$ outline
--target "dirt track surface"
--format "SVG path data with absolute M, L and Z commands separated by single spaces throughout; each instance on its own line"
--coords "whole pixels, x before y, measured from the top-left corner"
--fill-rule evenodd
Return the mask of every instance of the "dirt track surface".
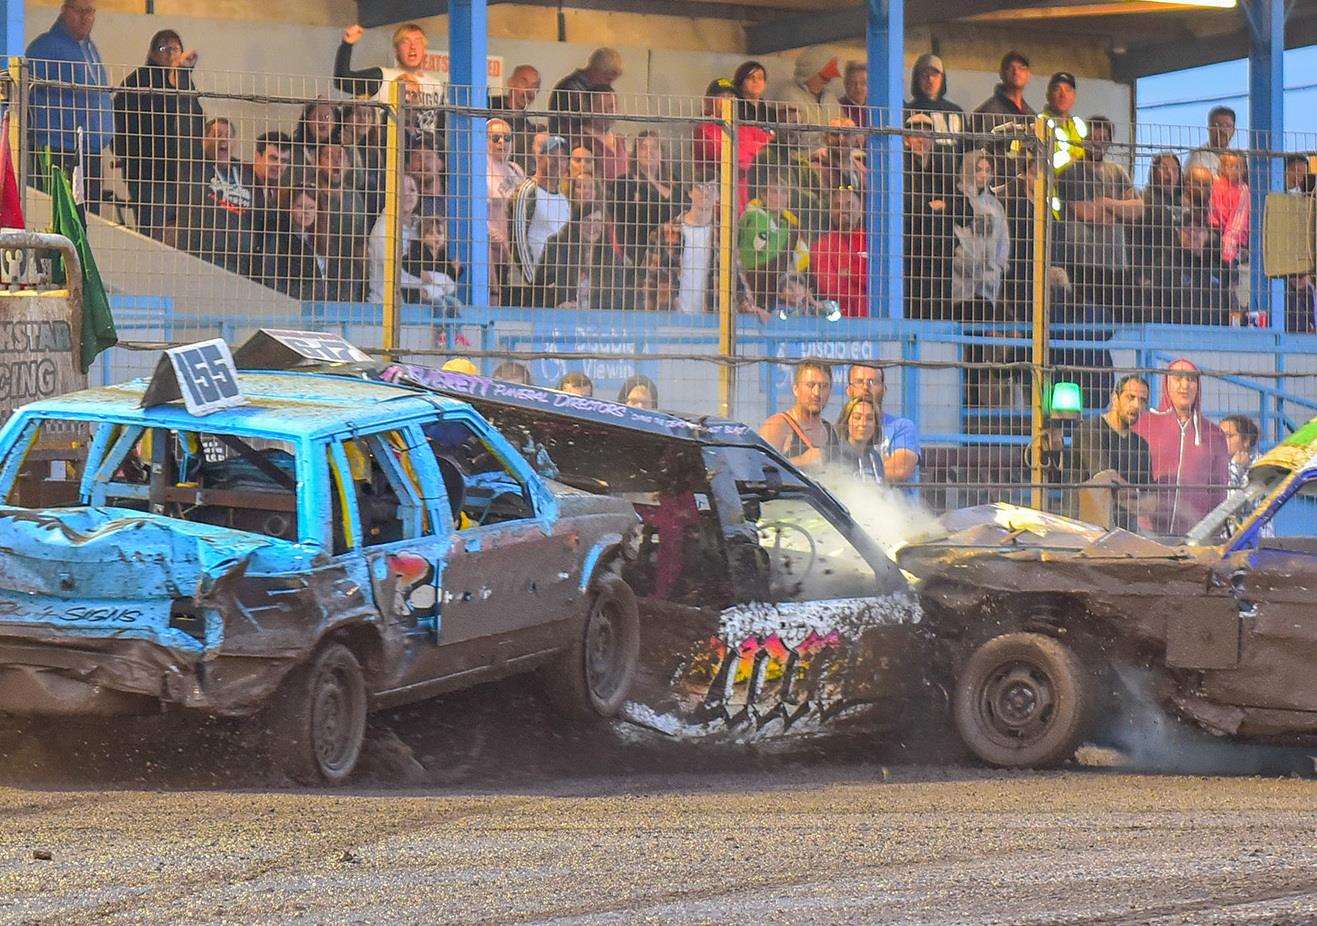
M 364 785 L 320 793 L 259 781 L 259 760 L 243 744 L 210 738 L 181 750 L 167 736 L 126 749 L 124 740 L 72 767 L 49 745 L 0 765 L 0 924 L 15 923 L 773 923 L 1317 923 L 1317 781 L 1286 777 L 1206 777 L 1132 774 L 1101 766 L 1050 773 L 995 773 L 960 765 L 893 764 L 865 742 L 773 753 L 620 744 L 614 736 L 562 734 L 527 708 L 514 721 L 470 723 L 477 699 L 385 717 L 375 736 Z

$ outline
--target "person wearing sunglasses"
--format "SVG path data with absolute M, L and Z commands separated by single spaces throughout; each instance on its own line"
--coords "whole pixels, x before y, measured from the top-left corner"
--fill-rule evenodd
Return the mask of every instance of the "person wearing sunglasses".
M 487 171 L 488 219 L 490 247 L 490 262 L 491 298 L 501 303 L 501 291 L 506 282 L 507 268 L 510 260 L 509 241 L 509 207 L 513 194 L 526 178 L 524 171 L 510 156 L 514 141 L 511 127 L 505 119 L 497 118 L 487 122 L 487 142 L 488 148 Z
M 91 35 L 97 12 L 97 0 L 64 0 L 56 23 L 27 46 L 26 55 L 33 84 L 28 100 L 29 150 L 35 154 L 50 149 L 52 162 L 71 176 L 75 168 L 81 166 L 88 202 L 94 203 L 101 200 L 101 152 L 112 143 L 115 129 L 113 107 L 107 72 L 99 50 Z M 38 161 L 32 175 L 44 176 L 45 168 Z
M 192 82 L 192 69 L 198 59 L 196 51 L 186 51 L 180 35 L 173 30 L 161 30 L 152 37 L 145 64 L 129 74 L 113 97 L 115 120 L 114 150 L 124 174 L 133 202 L 138 230 L 158 239 L 176 219 L 180 195 L 180 182 L 202 162 L 202 139 L 204 131 L 204 115 Z

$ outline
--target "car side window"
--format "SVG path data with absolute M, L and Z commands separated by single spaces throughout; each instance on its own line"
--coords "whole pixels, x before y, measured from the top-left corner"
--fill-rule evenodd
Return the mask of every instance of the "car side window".
M 47 419 L 30 424 L 11 452 L 13 474 L 4 503 L 12 506 L 32 508 L 66 507 L 82 504 L 79 495 L 79 477 L 86 460 L 87 425 L 83 423 L 54 421 Z
M 758 533 L 759 544 L 767 558 L 769 573 L 769 594 L 773 601 L 804 601 L 872 596 L 879 584 L 874 570 L 847 538 L 829 521 L 808 496 L 783 496 L 762 500 L 746 499 L 746 514 Z
M 334 547 L 336 553 L 351 549 L 357 542 L 366 547 L 433 535 L 434 529 L 425 502 L 425 495 L 411 455 L 415 452 L 402 431 L 388 431 L 341 441 L 341 458 L 332 446 L 330 452 L 331 487 Z M 355 500 L 357 522 L 351 523 L 348 495 Z
M 536 514 L 528 487 L 513 468 L 466 421 L 443 419 L 425 426 L 426 435 L 444 480 L 454 514 L 455 526 L 460 529 L 533 518 Z

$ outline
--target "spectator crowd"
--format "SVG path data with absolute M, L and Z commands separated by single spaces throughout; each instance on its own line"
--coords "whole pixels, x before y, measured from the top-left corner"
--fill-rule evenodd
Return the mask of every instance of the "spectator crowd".
M 810 313 L 830 318 L 868 316 L 870 243 L 866 229 L 868 95 L 866 66 L 817 47 L 800 53 L 784 88 L 771 95 L 768 67 L 751 60 L 707 85 L 703 120 L 686 136 L 618 131 L 616 90 L 626 65 L 618 51 L 602 47 L 549 90 L 547 112 L 535 113 L 542 75 L 530 64 L 518 64 L 489 102 L 487 178 L 491 294 L 493 305 L 650 310 L 696 315 L 716 308 L 720 263 L 722 116 L 736 113 L 731 277 L 737 309 L 766 320 Z M 333 63 L 334 85 L 344 98 L 310 100 L 292 127 L 243 140 L 233 119 L 207 114 L 192 76 L 198 56 L 173 29 L 152 36 L 144 63 L 112 89 L 93 38 L 96 0 L 65 0 L 55 25 L 32 42 L 31 149 L 81 172 L 91 204 L 112 200 L 102 177 L 103 152 L 112 153 L 129 195 L 118 205 L 140 232 L 304 301 L 382 301 L 390 239 L 385 197 L 383 108 L 396 87 L 406 102 L 404 175 L 397 191 L 403 299 L 457 310 L 465 270 L 449 237 L 452 216 L 445 77 L 431 70 L 427 34 L 410 23 L 393 34 L 394 61 L 378 66 L 353 66 L 361 26 L 346 28 Z M 1033 76 L 1028 56 L 1012 50 L 1001 59 L 999 85 L 973 112 L 952 101 L 942 58 L 926 53 L 915 61 L 903 117 L 905 317 L 1003 325 L 1029 322 L 1033 293 L 1036 126 L 1042 124 L 1047 166 L 1045 207 L 1053 224 L 1047 276 L 1056 323 L 1090 326 L 1131 321 L 1246 323 L 1240 272 L 1249 263 L 1249 161 L 1233 148 L 1235 113 L 1221 106 L 1210 113 L 1207 144 L 1185 154 L 1157 153 L 1142 191 L 1112 150 L 1114 125 L 1102 115 L 1078 117 L 1079 81 L 1067 71 L 1050 75 L 1041 114 L 1024 100 Z M 1312 281 L 1291 284 L 1292 327 L 1312 328 Z M 1287 163 L 1287 184 L 1297 191 L 1312 188 L 1305 157 Z M 250 164 L 236 155 L 248 141 L 255 146 Z
M 732 279 L 737 310 L 767 321 L 807 314 L 829 319 L 869 316 L 869 263 L 875 248 L 866 228 L 870 111 L 865 65 L 816 47 L 800 53 L 785 88 L 772 95 L 769 69 L 753 60 L 708 83 L 701 118 L 685 135 L 619 131 L 617 83 L 627 65 L 618 51 L 602 47 L 550 89 L 544 113 L 533 110 L 543 88 L 537 67 L 519 63 L 488 103 L 486 185 L 489 250 L 487 258 L 492 304 L 532 308 L 629 309 L 696 315 L 717 309 L 719 279 Z M 207 112 L 193 76 L 198 56 L 173 29 L 160 30 L 149 41 L 144 63 L 113 88 L 93 38 L 97 0 L 64 0 L 55 24 L 30 44 L 29 149 L 77 174 L 92 207 L 120 209 L 143 234 L 301 301 L 384 301 L 393 261 L 404 300 L 458 314 L 466 270 L 448 236 L 458 204 L 450 192 L 446 78 L 431 70 L 427 34 L 413 23 L 397 28 L 388 65 L 353 67 L 361 26 L 345 28 L 333 65 L 334 86 L 343 97 L 307 101 L 293 125 L 244 140 L 234 119 Z M 1116 126 L 1102 114 L 1080 117 L 1078 78 L 1065 70 L 1050 75 L 1041 113 L 1024 99 L 1034 75 L 1027 55 L 1009 51 L 992 94 L 970 112 L 952 100 L 942 58 L 921 54 L 911 70 L 901 154 L 905 317 L 999 327 L 1030 323 L 1039 250 L 1059 341 L 1073 328 L 1086 338 L 1116 323 L 1247 324 L 1250 215 L 1249 156 L 1234 148 L 1236 113 L 1221 105 L 1210 111 L 1205 146 L 1152 156 L 1147 184 L 1137 189 L 1124 158 L 1111 158 Z M 1149 409 L 1149 383 L 1140 376 L 1088 377 L 1089 404 L 1106 410 L 1077 427 L 1052 478 L 1098 491 L 1116 527 L 1182 534 L 1241 482 L 1257 451 L 1258 427 L 1244 416 L 1213 422 L 1202 413 L 1199 370 L 1179 359 L 1165 375 L 1158 409 Z M 830 367 L 812 359 L 794 368 L 792 407 L 765 420 L 759 433 L 799 467 L 882 483 L 917 483 L 923 455 L 914 423 L 884 410 L 885 369 L 857 362 L 848 369 L 846 398 L 835 424 L 824 417 L 833 390 Z M 397 94 L 407 102 L 401 131 L 403 168 L 390 206 L 383 111 Z M 1316 331 L 1314 281 L 1305 275 L 1287 281 L 1287 329 Z M 636 375 L 622 385 L 617 402 L 650 409 L 660 404 L 656 383 Z M 1307 156 L 1294 154 L 1285 161 L 1285 188 L 1296 195 L 1314 192 Z M 1109 368 L 1110 357 L 1091 347 L 1053 352 L 1053 363 Z M 1013 358 L 1010 351 L 973 347 L 966 354 L 977 368 Z M 585 373 L 571 371 L 556 387 L 588 397 L 595 387 Z M 966 375 L 968 404 L 983 405 L 990 378 Z M 111 154 L 129 195 L 117 199 L 102 173 Z M 529 369 L 509 360 L 493 374 L 529 384 Z M 730 215 L 731 267 L 723 267 L 722 224 Z M 255 153 L 248 163 L 237 154 L 249 140 Z M 1052 228 L 1041 250 L 1034 230 Z

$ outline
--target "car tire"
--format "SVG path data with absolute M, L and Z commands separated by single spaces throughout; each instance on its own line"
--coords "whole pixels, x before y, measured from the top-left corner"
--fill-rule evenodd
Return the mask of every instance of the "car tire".
M 639 661 L 640 633 L 638 609 L 633 591 L 619 576 L 608 574 L 595 581 L 586 614 L 573 624 L 572 638 L 561 659 L 543 670 L 546 689 L 556 708 L 567 717 L 577 720 L 589 720 L 614 717 L 628 697 Z
M 1088 674 L 1073 650 L 1059 640 L 1039 633 L 1018 632 L 998 636 L 982 644 L 968 659 L 956 684 L 952 707 L 955 727 L 968 748 L 986 764 L 1006 768 L 1049 768 L 1071 759 L 1088 731 L 1093 698 Z
M 276 694 L 270 713 L 269 734 L 271 763 L 294 781 L 305 785 L 340 784 L 351 776 L 361 755 L 365 734 L 367 707 L 366 683 L 359 661 L 347 647 L 339 643 L 329 643 L 319 648 L 308 663 L 297 668 L 285 681 Z

